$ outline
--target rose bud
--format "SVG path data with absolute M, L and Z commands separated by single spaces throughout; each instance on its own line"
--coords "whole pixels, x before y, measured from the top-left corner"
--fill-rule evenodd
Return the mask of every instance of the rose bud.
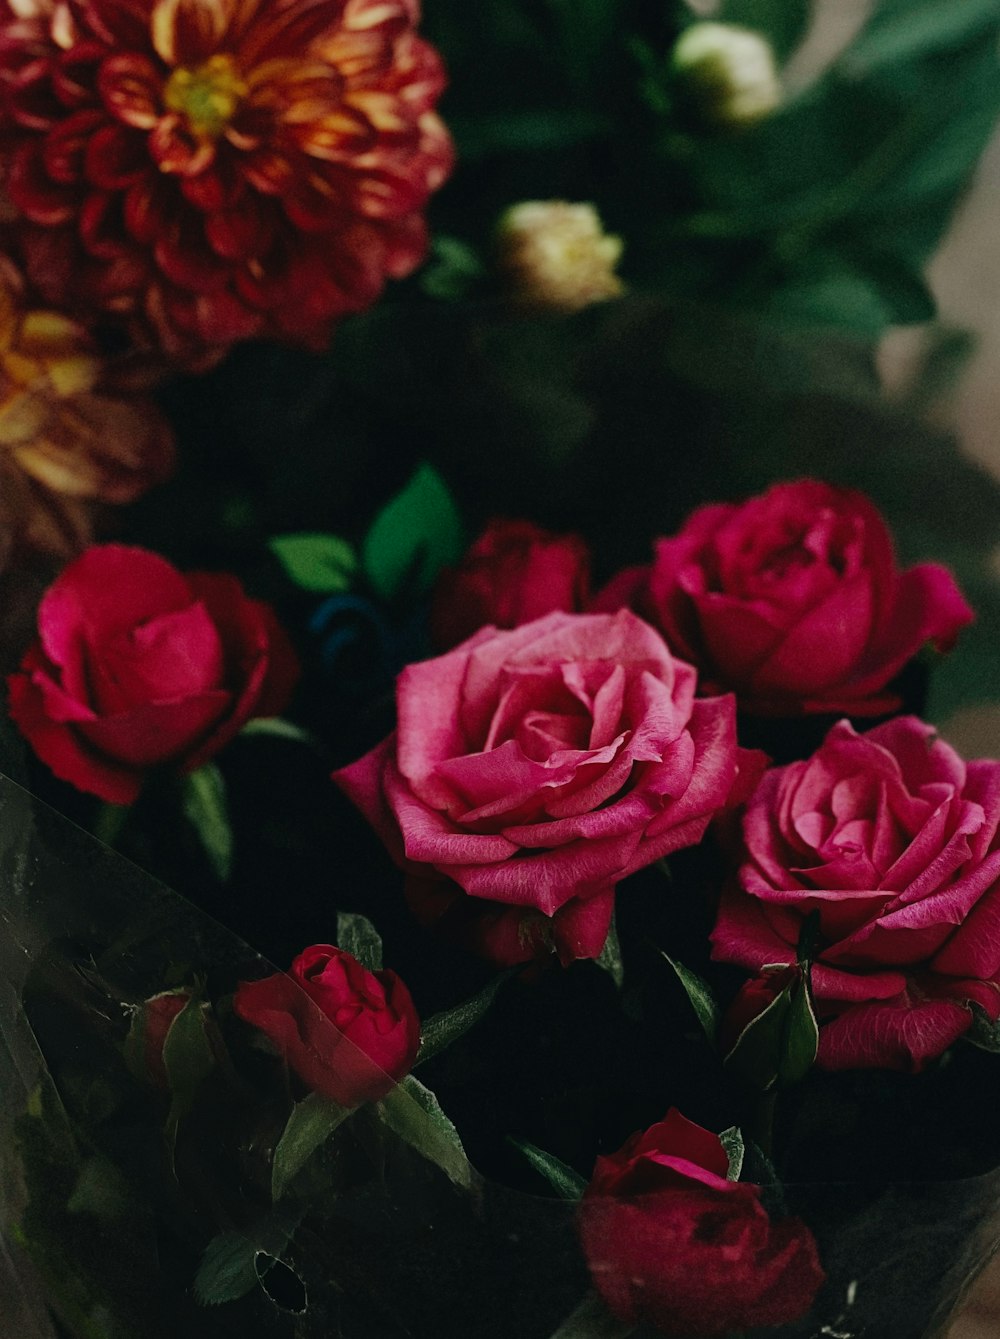
M 477 903 L 502 904 L 521 913 L 530 908 L 553 922 L 551 942 L 563 963 L 600 954 L 618 881 L 672 852 L 697 843 L 720 811 L 747 795 L 759 774 L 760 756 L 737 746 L 733 698 L 695 698 L 695 671 L 674 656 L 655 630 L 625 609 L 613 615 L 553 613 L 512 630 L 483 629 L 444 656 L 407 666 L 396 682 L 397 729 L 370 753 L 334 774 L 334 781 L 361 810 L 407 875 L 444 880 Z M 520 925 L 508 917 L 503 933 L 506 943 Z
M 743 984 L 722 1018 L 717 1039 L 719 1053 L 725 1057 L 731 1053 L 745 1030 L 771 1007 L 784 991 L 801 979 L 802 971 L 796 963 L 791 965 L 765 968 L 760 973 Z
M 525 306 L 571 312 L 620 295 L 625 287 L 614 272 L 623 250 L 622 239 L 605 233 L 595 207 L 589 204 L 573 204 L 561 201 L 529 201 L 513 206 L 501 217 L 497 230 L 498 264 L 516 300 Z
M 192 998 L 192 993 L 184 988 L 160 993 L 148 999 L 138 1008 L 133 1016 L 125 1046 L 125 1057 L 131 1071 L 138 1077 L 163 1090 L 169 1087 L 168 1076 L 163 1056 L 167 1037 L 174 1022 Z
M 140 549 L 111 544 L 91 547 L 65 569 L 45 593 L 38 611 L 38 638 L 8 682 L 10 715 L 39 757 L 60 778 L 113 804 L 128 804 L 136 800 L 148 771 L 163 764 L 191 772 L 214 756 L 253 717 L 278 715 L 288 703 L 298 672 L 294 654 L 270 607 L 248 597 L 233 576 L 204 573 L 182 574 L 159 556 Z
M 682 97 L 691 107 L 698 119 L 708 125 L 730 129 L 750 125 L 767 117 L 781 105 L 783 94 L 772 46 L 762 34 L 739 26 L 713 22 L 698 22 L 687 28 L 675 45 L 672 57 L 672 68 Z
M 890 684 L 928 641 L 944 652 L 974 616 L 947 569 L 928 562 L 900 572 L 886 523 L 871 501 L 859 492 L 809 479 L 778 484 L 744 503 L 708 505 L 695 510 L 675 536 L 657 541 L 652 566 L 622 571 L 595 599 L 592 607 L 610 610 L 627 603 L 661 630 L 673 650 L 699 667 L 701 691 L 735 690 L 742 711 L 768 718 L 830 712 L 872 717 L 900 709 L 901 700 Z
M 331 945 L 315 945 L 301 952 L 286 974 L 280 973 L 261 980 L 240 983 L 233 1000 L 234 1013 L 270 1038 L 288 1065 L 307 1087 L 346 1108 L 381 1099 L 412 1069 L 420 1045 L 420 1023 L 409 992 L 402 980 L 391 970 L 368 971 L 350 954 Z
M 799 1219 L 786 1218 L 772 1223 L 760 1200 L 760 1187 L 728 1180 L 728 1156 L 719 1138 L 671 1109 L 663 1121 L 631 1137 L 617 1153 L 597 1158 L 594 1173 L 578 1208 L 578 1227 L 584 1254 L 595 1285 L 611 1312 L 632 1326 L 650 1324 L 665 1334 L 689 1337 L 727 1336 L 732 1331 L 783 1324 L 800 1318 L 809 1308 L 824 1278 L 811 1232 Z
M 492 519 L 456 567 L 445 569 L 437 580 L 430 617 L 432 641 L 439 650 L 448 650 L 487 624 L 509 629 L 557 610 L 576 612 L 585 607 L 589 592 L 589 551 L 579 536 L 554 534 L 526 520 Z
M 738 875 L 724 890 L 712 936 L 714 958 L 756 972 L 766 964 L 793 963 L 806 921 L 813 922 L 810 978 L 819 1031 L 818 1065 L 827 1069 L 880 1068 L 919 1071 L 972 1027 L 974 1005 L 995 1021 L 1000 1013 L 1000 761 L 964 761 L 925 724 L 913 717 L 898 717 L 861 735 L 845 720 L 834 726 L 812 758 L 768 770 L 745 808 Z

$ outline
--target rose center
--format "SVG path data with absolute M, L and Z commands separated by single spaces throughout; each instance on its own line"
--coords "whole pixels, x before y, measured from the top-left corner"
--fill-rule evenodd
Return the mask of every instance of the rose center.
M 184 115 L 193 133 L 199 137 L 211 139 L 217 138 L 231 121 L 247 90 L 234 59 L 228 54 L 215 54 L 196 69 L 178 68 L 173 71 L 164 88 L 164 103 L 169 110 Z

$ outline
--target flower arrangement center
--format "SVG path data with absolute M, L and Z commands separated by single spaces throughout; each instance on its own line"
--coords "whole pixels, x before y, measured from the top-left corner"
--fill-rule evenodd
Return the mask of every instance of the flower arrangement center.
M 229 54 L 217 53 L 195 69 L 178 68 L 173 71 L 164 87 L 164 103 L 169 110 L 185 116 L 193 132 L 199 137 L 212 139 L 217 138 L 231 121 L 247 90 L 235 60 Z

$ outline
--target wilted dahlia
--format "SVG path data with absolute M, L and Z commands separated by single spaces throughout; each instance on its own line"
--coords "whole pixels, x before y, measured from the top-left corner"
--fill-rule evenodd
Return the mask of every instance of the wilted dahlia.
M 451 143 L 433 108 L 444 83 L 435 51 L 414 35 L 419 0 L 29 0 L 0 0 L 5 15 L 0 34 L 0 76 L 4 83 L 0 124 L 8 194 L 19 216 L 9 227 L 30 279 L 49 302 L 90 316 L 101 313 L 127 322 L 134 335 L 189 363 L 209 358 L 240 338 L 275 336 L 321 346 L 337 318 L 371 304 L 388 276 L 403 277 L 422 260 L 427 239 L 421 209 L 451 167 Z
M 0 562 L 20 545 L 64 559 L 72 556 L 90 541 L 89 503 L 124 504 L 170 474 L 174 456 L 172 436 L 156 405 L 146 396 L 116 392 L 109 382 L 108 367 L 83 326 L 58 312 L 30 308 L 26 302 L 23 281 L 12 263 L 0 256 Z

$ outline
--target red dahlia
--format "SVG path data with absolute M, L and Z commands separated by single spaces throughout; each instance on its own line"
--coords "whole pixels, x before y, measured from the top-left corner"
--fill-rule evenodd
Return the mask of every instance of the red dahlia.
M 437 53 L 414 33 L 419 0 L 52 0 L 0 0 L 0 137 L 7 192 L 19 216 L 8 226 L 30 279 L 47 302 L 91 316 L 101 313 L 127 322 L 135 335 L 186 362 L 205 359 L 239 339 L 270 335 L 322 346 L 337 318 L 370 305 L 388 277 L 408 274 L 424 256 L 427 231 L 420 211 L 451 168 L 451 143 L 433 108 L 445 82 Z

